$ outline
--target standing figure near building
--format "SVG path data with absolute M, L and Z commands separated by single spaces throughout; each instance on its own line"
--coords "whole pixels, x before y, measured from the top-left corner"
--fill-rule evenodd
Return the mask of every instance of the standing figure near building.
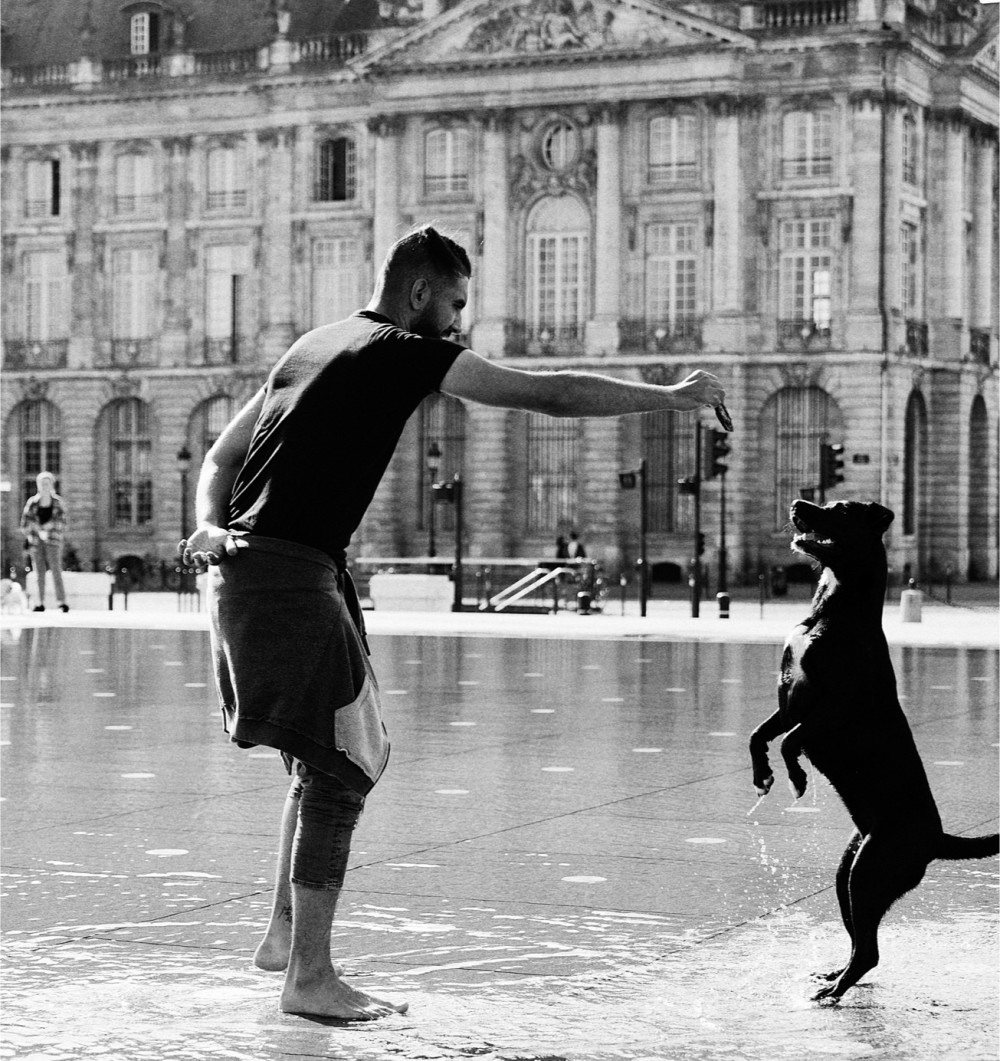
M 561 416 L 613 416 L 664 409 L 689 410 L 722 404 L 725 394 L 716 376 L 697 370 L 679 384 L 663 387 L 578 372 L 529 372 L 498 366 L 447 338 L 460 333 L 471 268 L 466 251 L 430 227 L 422 227 L 391 246 L 367 309 L 303 335 L 274 367 L 265 386 L 232 421 L 206 456 L 197 490 L 197 530 L 182 545 L 184 561 L 213 564 L 211 591 L 216 674 L 226 729 L 237 745 L 276 747 L 293 779 L 282 818 L 271 920 L 254 957 L 258 967 L 286 972 L 280 1007 L 285 1011 L 364 1021 L 404 1010 L 406 1006 L 381 1000 L 347 985 L 330 956 L 331 926 L 346 870 L 351 837 L 366 797 L 387 764 L 388 744 L 358 601 L 346 565 L 346 549 L 386 470 L 407 420 L 425 396 L 436 391 L 491 405 Z
M 50 471 L 41 471 L 36 478 L 38 492 L 29 498 L 23 509 L 20 528 L 30 552 L 37 583 L 37 602 L 32 610 L 38 612 L 45 611 L 46 573 L 51 572 L 55 596 L 60 608 L 64 612 L 69 611 L 62 576 L 62 545 L 66 522 L 66 507 L 62 497 L 55 492 L 55 477 Z
M 585 547 L 579 536 L 578 532 L 574 530 L 570 535 L 570 539 L 567 548 L 567 554 L 570 559 L 582 559 L 586 558 L 587 554 Z

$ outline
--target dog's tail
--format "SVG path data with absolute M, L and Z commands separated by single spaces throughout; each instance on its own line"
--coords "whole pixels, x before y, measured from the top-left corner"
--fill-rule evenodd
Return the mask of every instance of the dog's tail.
M 1000 853 L 1000 834 L 995 833 L 991 835 L 972 837 L 957 836 L 944 833 L 940 837 L 935 855 L 937 859 L 954 860 L 984 858 Z

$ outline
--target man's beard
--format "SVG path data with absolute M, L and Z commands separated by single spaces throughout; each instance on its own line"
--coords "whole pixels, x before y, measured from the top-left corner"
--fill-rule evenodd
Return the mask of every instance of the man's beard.
M 434 322 L 432 313 L 428 310 L 422 313 L 417 319 L 410 323 L 410 331 L 427 338 L 438 339 L 447 338 L 451 333 L 451 328 L 449 327 L 446 332 L 442 332 Z

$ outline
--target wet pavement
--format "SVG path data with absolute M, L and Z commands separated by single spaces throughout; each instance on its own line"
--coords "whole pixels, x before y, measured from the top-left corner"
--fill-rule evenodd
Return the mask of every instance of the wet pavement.
M 336 1025 L 279 1013 L 280 975 L 256 971 L 249 962 L 269 912 L 274 839 L 287 783 L 280 760 L 267 749 L 240 752 L 221 734 L 204 629 L 97 628 L 78 615 L 73 623 L 4 623 L 2 675 L 4 953 L 2 1059 L 343 1059 L 347 1061 L 478 1058 L 488 1061 L 701 1061 L 797 1058 L 993 1061 L 998 1052 L 997 860 L 932 864 L 921 887 L 892 910 L 881 931 L 882 965 L 836 1007 L 809 1003 L 810 972 L 834 967 L 848 955 L 831 881 L 851 824 L 828 785 L 810 770 L 810 790 L 797 804 L 780 783 L 758 806 L 750 779 L 745 737 L 771 711 L 779 651 L 776 644 L 591 638 L 412 635 L 384 631 L 371 637 L 393 742 L 392 761 L 360 824 L 334 934 L 334 952 L 358 986 L 390 999 L 410 1001 L 410 1013 L 370 1025 Z M 948 831 L 973 834 L 997 830 L 998 654 L 995 648 L 901 646 L 892 649 L 901 691 Z

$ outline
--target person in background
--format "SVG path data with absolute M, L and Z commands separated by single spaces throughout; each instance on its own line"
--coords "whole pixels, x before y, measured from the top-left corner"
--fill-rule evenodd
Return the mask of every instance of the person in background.
M 37 582 L 38 603 L 32 609 L 37 612 L 45 611 L 46 573 L 51 572 L 55 595 L 60 609 L 66 613 L 68 609 L 62 576 L 62 545 L 66 522 L 66 507 L 62 497 L 55 492 L 55 477 L 50 471 L 41 471 L 36 478 L 38 493 L 29 498 L 22 513 L 20 528 L 30 552 Z
M 572 531 L 570 535 L 570 540 L 567 547 L 567 556 L 571 559 L 582 559 L 587 557 L 586 550 L 576 531 Z

